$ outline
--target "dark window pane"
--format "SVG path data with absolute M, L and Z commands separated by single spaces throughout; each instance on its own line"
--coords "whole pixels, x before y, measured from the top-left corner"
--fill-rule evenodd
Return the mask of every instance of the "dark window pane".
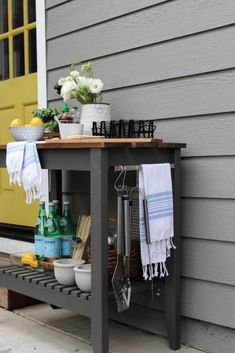
M 29 31 L 29 72 L 32 73 L 37 71 L 37 60 L 36 43 L 36 29 L 34 29 Z
M 24 65 L 24 35 L 23 33 L 19 35 L 13 37 L 13 59 L 14 73 L 14 77 L 22 76 L 25 74 Z
M 9 60 L 8 43 L 8 39 L 5 39 L 0 41 L 0 80 L 5 80 L 9 78 Z
M 3 33 L 8 32 L 8 11 L 7 0 L 0 0 L 0 34 Z
M 35 22 L 36 20 L 36 13 L 35 0 L 28 0 L 28 23 Z
M 12 13 L 13 11 L 12 18 L 12 27 L 15 28 L 23 26 L 23 0 L 13 0 L 12 3 Z

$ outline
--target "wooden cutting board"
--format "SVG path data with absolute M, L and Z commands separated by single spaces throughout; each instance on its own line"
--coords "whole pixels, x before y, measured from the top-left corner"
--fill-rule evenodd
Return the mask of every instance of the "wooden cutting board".
M 158 144 L 162 143 L 162 140 L 154 138 L 107 138 L 92 136 L 87 137 L 81 136 L 83 137 L 72 137 L 64 139 L 52 139 L 45 141 L 45 144 L 49 144 L 53 143 L 58 144 L 64 144 L 73 143 L 78 144 L 80 143 L 85 144 L 83 143 L 92 144 L 100 144 L 102 147 L 104 144 L 108 146 L 108 145 L 119 144 L 117 145 L 124 144 L 131 144 L 135 143 L 142 144 L 150 143 Z

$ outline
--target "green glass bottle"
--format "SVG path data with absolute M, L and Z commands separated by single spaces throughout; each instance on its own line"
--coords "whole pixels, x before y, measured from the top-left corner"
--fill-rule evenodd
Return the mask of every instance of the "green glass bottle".
M 56 216 L 57 224 L 60 225 L 61 218 L 59 210 L 59 200 L 53 200 L 54 207 Z
M 44 243 L 43 245 L 45 232 L 45 227 L 47 220 L 46 212 L 45 207 L 45 202 L 43 201 L 41 201 L 39 207 L 39 212 L 36 226 L 35 227 L 34 234 L 35 250 L 35 254 L 40 257 L 44 256 Z
M 44 256 L 49 259 L 58 258 L 61 256 L 61 232 L 59 224 L 57 224 L 57 221 L 53 202 L 49 202 L 49 211 L 47 220 L 45 228 L 44 245 Z
M 75 237 L 75 226 L 72 218 L 69 201 L 64 201 L 63 206 L 63 216 L 60 223 L 61 229 L 61 253 L 62 257 L 71 257 L 73 248 L 72 249 L 73 237 Z

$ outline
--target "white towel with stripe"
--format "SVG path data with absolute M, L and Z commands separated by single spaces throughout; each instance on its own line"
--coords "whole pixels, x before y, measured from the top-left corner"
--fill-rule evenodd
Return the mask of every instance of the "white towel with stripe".
M 143 270 L 143 277 L 150 280 L 154 277 L 162 277 L 169 274 L 168 273 L 165 262 L 170 255 L 170 249 L 175 248 L 173 242 L 174 233 L 173 210 L 173 197 L 172 190 L 171 169 L 170 164 L 166 163 L 161 164 L 154 164 L 142 165 L 139 171 L 139 205 L 140 227 L 141 255 Z M 146 237 L 144 213 L 143 202 L 145 198 L 147 201 L 147 205 L 149 221 L 150 239 L 150 244 L 148 245 L 146 241 Z
M 9 180 L 10 184 L 23 185 L 26 195 L 26 203 L 28 204 L 32 203 L 35 199 L 40 199 L 41 195 L 42 181 L 42 175 L 40 162 L 38 156 L 37 150 L 35 142 L 31 141 L 25 141 L 21 142 L 12 142 L 8 143 L 7 148 L 7 152 L 6 163 L 9 176 Z

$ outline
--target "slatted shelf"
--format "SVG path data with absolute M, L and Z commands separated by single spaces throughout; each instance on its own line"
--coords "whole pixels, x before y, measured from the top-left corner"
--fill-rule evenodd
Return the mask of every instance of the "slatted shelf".
M 90 317 L 91 315 L 90 301 L 91 297 L 90 293 L 83 292 L 75 286 L 64 286 L 59 284 L 56 280 L 53 274 L 48 272 L 40 273 L 36 270 L 29 269 L 21 266 L 8 266 L 6 267 L 0 267 L 0 285 L 23 294 L 62 308 L 70 310 L 85 316 Z

